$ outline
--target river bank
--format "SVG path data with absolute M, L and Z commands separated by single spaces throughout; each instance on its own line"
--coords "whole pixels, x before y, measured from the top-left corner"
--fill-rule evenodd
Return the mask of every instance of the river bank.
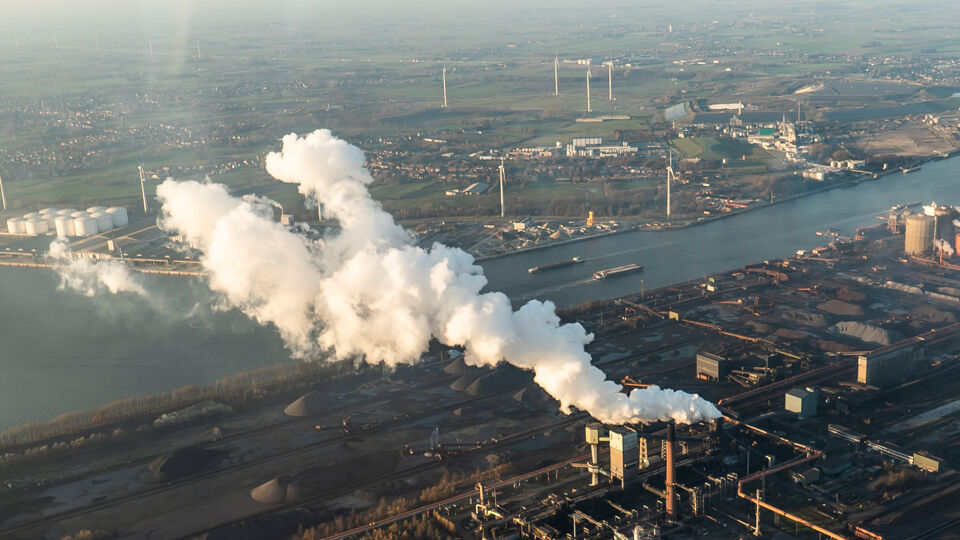
M 597 239 L 610 236 L 634 232 L 663 232 L 694 227 L 707 224 L 801 199 L 837 189 L 848 189 L 867 182 L 878 182 L 887 176 L 913 174 L 921 170 L 925 163 L 945 160 L 960 154 L 960 148 L 951 152 L 919 158 L 907 169 L 891 169 L 869 174 L 865 171 L 858 171 L 860 176 L 826 183 L 822 186 L 797 194 L 776 198 L 772 201 L 718 215 L 705 216 L 677 223 L 663 224 L 657 227 L 641 227 L 641 223 L 635 222 L 628 228 L 535 245 L 492 255 L 487 255 L 474 258 L 478 263 L 520 254 Z

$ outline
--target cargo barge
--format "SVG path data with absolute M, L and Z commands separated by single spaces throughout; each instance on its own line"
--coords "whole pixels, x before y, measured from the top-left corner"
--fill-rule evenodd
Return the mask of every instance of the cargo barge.
M 542 265 L 535 266 L 528 268 L 528 273 L 532 274 L 535 273 L 564 267 L 582 262 L 582 257 L 574 257 L 570 259 Z
M 595 272 L 593 275 L 594 279 L 598 280 L 616 276 L 639 272 L 643 270 L 645 266 L 634 264 L 629 264 Z

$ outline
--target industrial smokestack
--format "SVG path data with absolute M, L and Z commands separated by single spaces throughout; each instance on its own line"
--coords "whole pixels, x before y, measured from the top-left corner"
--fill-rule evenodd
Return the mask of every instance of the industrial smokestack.
M 669 520 L 676 520 L 677 516 L 676 499 L 676 486 L 675 488 L 676 476 L 674 451 L 675 431 L 675 422 L 672 421 L 667 424 L 666 452 L 666 483 L 665 487 L 666 501 L 666 515 Z
M 504 186 L 505 178 L 505 172 L 504 161 L 501 157 L 501 162 L 499 168 L 499 178 L 500 200 L 500 217 L 503 218 L 505 217 Z
M 6 211 L 7 207 L 7 205 L 2 183 L 2 176 L 0 176 L 0 202 L 2 202 L 2 211 Z

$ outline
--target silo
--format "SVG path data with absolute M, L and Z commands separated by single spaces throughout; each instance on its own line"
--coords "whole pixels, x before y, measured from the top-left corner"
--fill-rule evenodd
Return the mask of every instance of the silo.
M 122 207 L 111 207 L 105 211 L 112 217 L 114 227 L 121 227 L 129 225 L 128 215 L 126 209 Z
M 89 215 L 97 222 L 97 227 L 99 232 L 105 232 L 113 228 L 113 220 L 112 216 L 104 212 L 94 212 Z
M 58 216 L 55 220 L 55 228 L 57 235 L 62 238 L 76 236 L 73 218 L 66 216 Z
M 919 256 L 931 251 L 933 246 L 934 228 L 935 221 L 934 217 L 921 214 L 911 215 L 906 218 L 905 237 L 905 254 L 910 255 Z
M 47 222 L 44 218 L 36 217 L 25 221 L 25 234 L 45 234 L 49 229 Z
M 93 235 L 98 233 L 97 222 L 95 219 L 84 213 L 84 215 L 79 217 L 74 218 L 74 225 L 76 233 L 76 236 L 85 237 Z
M 89 208 L 88 209 L 87 207 L 86 212 L 91 214 L 101 212 L 103 212 L 107 210 L 107 208 L 102 206 L 94 206 Z
M 58 215 L 65 216 L 70 216 L 74 213 L 78 211 L 77 209 L 68 208 L 66 209 L 62 209 L 58 211 L 57 212 Z
M 7 231 L 12 234 L 21 234 L 25 233 L 25 221 L 21 218 L 11 218 L 7 220 Z

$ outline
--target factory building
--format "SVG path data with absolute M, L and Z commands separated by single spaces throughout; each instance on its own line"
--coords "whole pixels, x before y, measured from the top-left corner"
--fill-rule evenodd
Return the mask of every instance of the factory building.
M 905 222 L 905 253 L 908 255 L 919 256 L 928 253 L 932 250 L 935 228 L 935 219 L 930 216 L 920 214 L 906 215 Z
M 624 428 L 610 429 L 609 435 L 610 453 L 610 472 L 613 477 L 620 479 L 622 487 L 631 481 L 637 473 L 639 453 L 637 432 Z
M 800 419 L 807 419 L 816 415 L 819 398 L 819 393 L 815 390 L 811 388 L 795 388 L 788 391 L 785 395 L 785 410 L 797 414 Z
M 919 451 L 914 453 L 911 459 L 911 463 L 918 468 L 933 473 L 937 473 L 940 471 L 942 464 L 942 460 L 924 451 Z
M 725 380 L 730 370 L 729 363 L 727 359 L 708 352 L 698 352 L 697 357 L 697 378 L 715 381 L 721 381 Z
M 874 350 L 858 357 L 858 382 L 879 388 L 885 388 L 893 386 L 910 378 L 915 372 L 923 357 L 923 352 L 920 341 L 908 341 L 894 344 Z
M 634 154 L 638 152 L 638 148 L 631 146 L 626 142 L 622 142 L 604 145 L 601 137 L 585 137 L 583 138 L 572 138 L 571 143 L 566 146 L 566 157 L 609 157 L 630 154 Z

